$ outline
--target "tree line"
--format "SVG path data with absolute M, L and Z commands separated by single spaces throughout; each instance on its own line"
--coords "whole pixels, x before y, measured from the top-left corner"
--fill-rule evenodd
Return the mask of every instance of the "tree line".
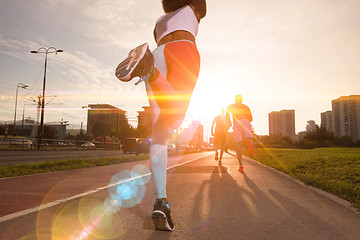
M 268 147 L 291 147 L 308 149 L 312 148 L 327 147 L 360 147 L 360 140 L 356 141 L 350 136 L 335 136 L 335 134 L 327 129 L 323 126 L 316 125 L 312 131 L 307 131 L 301 139 L 293 141 L 288 137 L 274 135 L 262 137 L 261 139 L 256 137 L 254 138 L 258 145 L 262 145 Z

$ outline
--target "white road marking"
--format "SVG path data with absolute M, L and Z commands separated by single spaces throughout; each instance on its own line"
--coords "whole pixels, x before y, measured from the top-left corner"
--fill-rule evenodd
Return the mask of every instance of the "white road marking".
M 137 177 L 124 180 L 116 183 L 110 184 L 106 186 L 100 187 L 90 191 L 65 198 L 51 202 L 45 204 L 17 212 L 0 217 L 0 223 L 4 222 L 23 216 L 42 210 L 58 205 L 59 205 L 68 201 L 83 197 L 87 195 L 93 194 L 106 189 L 122 183 L 126 182 L 139 178 L 145 177 L 151 175 L 151 173 L 148 173 Z M 167 168 L 167 170 L 168 170 L 172 168 L 186 164 L 209 156 L 213 154 L 209 154 L 209 155 L 202 156 L 182 163 L 176 164 Z

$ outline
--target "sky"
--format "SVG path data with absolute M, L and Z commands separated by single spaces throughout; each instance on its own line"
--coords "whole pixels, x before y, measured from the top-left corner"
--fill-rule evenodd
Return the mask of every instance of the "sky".
M 234 102 L 235 94 L 243 95 L 244 103 L 251 108 L 254 120 L 252 124 L 256 134 L 268 134 L 268 113 L 288 109 L 295 109 L 296 132 L 305 131 L 308 119 L 320 124 L 320 114 L 331 109 L 331 100 L 343 96 L 360 94 L 360 0 L 354 0 L 207 0 L 208 9 L 207 15 L 200 23 L 197 44 L 201 57 L 201 69 L 185 121 L 184 126 L 195 120 L 200 120 L 209 130 L 213 118 L 225 107 Z M 87 109 L 82 107 L 91 104 L 104 103 L 113 105 L 126 111 L 129 121 L 136 126 L 137 111 L 141 111 L 143 106 L 148 106 L 144 83 L 135 87 L 134 82 L 122 83 L 114 75 L 115 68 L 127 55 L 131 49 L 145 42 L 149 44 L 151 50 L 157 48 L 152 35 L 155 22 L 163 13 L 160 0 L 40 0 L 34 1 L 12 0 L 0 0 L 0 121 L 13 121 L 14 117 L 16 88 L 19 83 L 29 85 L 27 89 L 18 88 L 17 120 L 22 119 L 23 111 L 25 118 L 38 118 L 34 99 L 42 93 L 43 76 L 45 55 L 29 53 L 41 47 L 63 49 L 64 53 L 49 54 L 46 81 L 46 95 L 45 122 L 69 121 L 70 128 L 80 128 L 80 124 L 87 122 Z

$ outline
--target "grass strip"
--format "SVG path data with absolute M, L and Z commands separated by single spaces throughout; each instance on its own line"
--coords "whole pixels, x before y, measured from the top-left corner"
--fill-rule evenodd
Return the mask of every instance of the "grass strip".
M 254 159 L 259 162 L 292 176 L 308 185 L 316 187 L 346 200 L 350 202 L 355 207 L 360 210 L 360 148 L 322 148 L 305 150 L 301 149 L 289 149 L 267 148 L 259 148 L 255 150 Z
M 68 170 L 107 165 L 120 163 L 133 161 L 137 161 L 149 159 L 149 155 L 139 155 L 137 156 L 133 155 L 128 156 L 121 156 L 114 158 L 86 158 L 88 159 L 80 158 L 70 158 L 67 160 L 53 161 L 49 161 L 38 163 L 34 163 L 15 165 L 0 166 L 0 178 L 19 176 L 35 174 Z

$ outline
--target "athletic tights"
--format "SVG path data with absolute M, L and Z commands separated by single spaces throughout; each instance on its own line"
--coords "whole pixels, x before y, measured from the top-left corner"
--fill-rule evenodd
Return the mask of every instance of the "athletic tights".
M 159 73 L 157 79 L 147 82 L 146 87 L 149 102 L 153 112 L 152 140 L 150 148 L 150 154 L 151 168 L 155 190 L 156 198 L 167 198 L 166 191 L 167 146 L 168 139 L 171 131 L 179 127 L 184 120 L 190 101 L 198 76 L 200 68 L 200 57 L 196 45 L 190 41 L 184 40 L 167 43 L 156 48 L 153 52 L 156 70 L 155 71 Z

